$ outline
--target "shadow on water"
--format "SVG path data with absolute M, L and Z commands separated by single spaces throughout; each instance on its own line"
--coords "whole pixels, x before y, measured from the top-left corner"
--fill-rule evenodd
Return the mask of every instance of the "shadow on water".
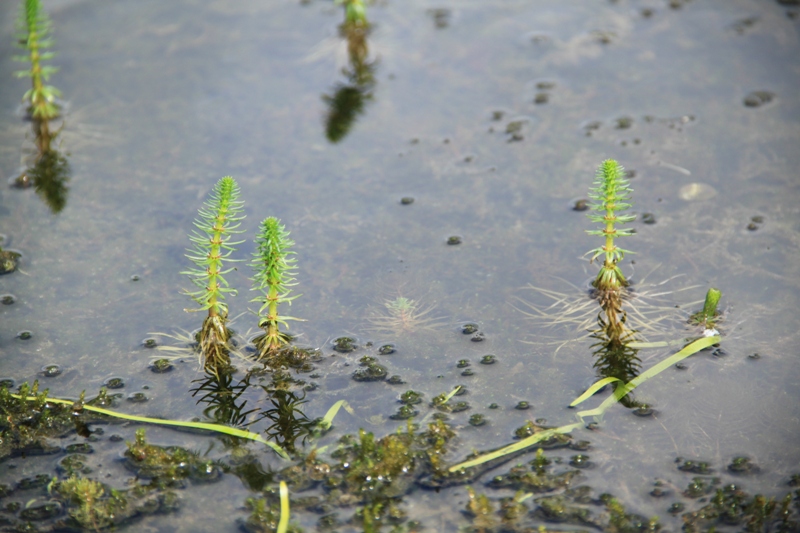
M 369 61 L 368 37 L 370 32 L 370 25 L 364 13 L 352 15 L 350 11 L 351 5 L 360 4 L 360 0 L 348 0 L 345 12 L 346 21 L 339 26 L 340 35 L 347 40 L 348 65 L 342 72 L 347 81 L 337 83 L 332 89 L 330 94 L 323 95 L 322 99 L 328 107 L 325 122 L 325 135 L 331 143 L 338 143 L 346 137 L 360 115 L 364 113 L 366 104 L 372 101 L 376 84 L 375 75 L 377 67 L 377 60 Z

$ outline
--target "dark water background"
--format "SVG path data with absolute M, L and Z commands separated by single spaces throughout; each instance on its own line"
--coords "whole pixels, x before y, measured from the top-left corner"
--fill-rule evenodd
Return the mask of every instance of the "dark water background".
M 7 245 L 24 253 L 19 272 L 1 277 L 2 292 L 16 295 L 16 304 L 0 308 L 0 375 L 20 382 L 37 378 L 43 365 L 58 364 L 64 373 L 45 382 L 54 396 L 73 398 L 100 388 L 108 377 L 123 377 L 125 395 L 144 390 L 147 404 L 121 403 L 124 412 L 185 419 L 203 414 L 187 390 L 200 375 L 191 357 L 163 376 L 147 369 L 153 352 L 140 344 L 152 332 L 191 331 L 199 326 L 198 316 L 187 312 L 184 248 L 197 208 L 218 178 L 232 174 L 244 193 L 248 239 L 264 216 L 279 216 L 297 244 L 300 298 L 291 305 L 303 343 L 325 351 L 305 412 L 320 417 L 337 399 L 347 399 L 357 416 L 341 413 L 327 442 L 361 427 L 382 435 L 395 431 L 396 396 L 410 387 L 431 397 L 464 383 L 471 410 L 450 416 L 460 435 L 453 463 L 471 451 L 510 443 L 513 429 L 536 417 L 558 426 L 574 420 L 566 406 L 595 377 L 588 340 L 555 347 L 581 333 L 532 321 L 516 308 L 538 301 L 529 284 L 580 297 L 579 289 L 596 271 L 580 256 L 599 243 L 584 233 L 592 224 L 570 206 L 585 195 L 599 162 L 612 156 L 634 173 L 634 212 L 653 214 L 656 224 L 632 223 L 638 233 L 623 244 L 636 252 L 633 279 L 666 284 L 665 302 L 687 316 L 712 286 L 723 290 L 725 356 L 696 355 L 682 372 L 669 370 L 636 392 L 657 409 L 655 417 L 637 418 L 620 406 L 606 414 L 601 431 L 575 435 L 592 441 L 594 469 L 583 474 L 586 485 L 616 494 L 628 508 L 679 529 L 680 520 L 666 514 L 667 502 L 648 495 L 657 478 L 684 489 L 692 476 L 675 469 L 675 457 L 707 460 L 730 481 L 724 465 L 743 453 L 760 466 L 760 473 L 736 480 L 750 493 L 785 494 L 787 479 L 800 465 L 800 378 L 797 310 L 800 306 L 800 149 L 800 9 L 769 0 L 666 1 L 384 1 L 368 6 L 370 61 L 376 61 L 373 95 L 345 137 L 334 145 L 325 138 L 326 100 L 345 79 L 346 45 L 338 30 L 343 11 L 326 1 L 63 1 L 44 2 L 54 24 L 57 73 L 52 80 L 70 102 L 61 139 L 73 171 L 66 208 L 55 216 L 31 190 L 4 189 L 0 194 L 0 227 Z M 233 531 L 248 491 L 235 476 L 183 490 L 180 513 L 148 519 L 131 530 Z M 18 104 L 28 82 L 13 78 L 15 1 L 0 4 L 0 167 L 7 176 L 17 175 L 31 136 Z M 349 376 L 369 348 L 333 357 L 328 342 L 344 333 L 373 343 L 396 342 L 397 352 L 381 361 L 407 384 L 355 383 Z M 406 499 L 408 511 L 432 531 L 451 531 L 464 524 L 464 486 L 436 493 L 417 491 Z M 432 307 L 439 327 L 401 335 L 375 333 L 368 319 L 399 295 Z M 151 427 L 147 437 L 157 444 L 179 444 L 220 458 L 226 454 L 215 438 Z M 122 486 L 127 473 L 118 465 L 124 443 L 96 442 L 95 469 L 101 480 Z M 50 470 L 59 458 L 7 460 L 0 468 L 6 481 Z M 230 279 L 242 292 L 230 301 L 231 315 L 247 312 L 249 269 L 243 266 Z M 475 344 L 458 329 L 465 321 L 478 323 L 487 340 Z M 773 100 L 755 108 L 743 103 L 753 91 L 769 91 Z M 466 422 L 475 412 L 487 415 L 490 424 L 475 429 Z M 117 425 L 112 431 L 130 441 L 137 425 Z M 457 360 L 472 360 L 475 376 L 462 377 Z M 276 469 L 282 464 L 271 452 L 249 445 Z M 241 332 L 256 325 L 246 313 L 234 324 Z M 493 367 L 476 364 L 485 353 L 498 356 Z M 643 353 L 646 367 L 669 352 Z M 513 410 L 519 400 L 530 401 L 533 411 Z M 31 340 L 14 338 L 21 329 L 33 332 Z M 747 229 L 752 217 L 764 217 L 755 230 Z M 250 242 L 241 245 L 241 258 L 253 252 Z M 253 406 L 266 399 L 252 390 Z M 74 434 L 60 445 L 83 440 Z M 455 234 L 461 245 L 445 244 Z

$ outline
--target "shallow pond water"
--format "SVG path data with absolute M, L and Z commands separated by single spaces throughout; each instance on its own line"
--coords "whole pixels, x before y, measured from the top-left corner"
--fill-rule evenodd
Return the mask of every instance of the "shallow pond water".
M 631 171 L 636 235 L 625 240 L 625 270 L 644 294 L 658 294 L 660 331 L 647 340 L 675 340 L 689 334 L 684 319 L 699 308 L 709 286 L 723 291 L 722 352 L 701 352 L 643 385 L 635 395 L 656 409 L 653 415 L 639 418 L 620 405 L 608 411 L 597 429 L 577 429 L 573 440 L 589 440 L 591 465 L 572 483 L 614 495 L 630 512 L 659 517 L 666 530 L 680 530 L 682 515 L 666 511 L 677 501 L 693 512 L 705 503 L 681 494 L 698 474 L 677 469 L 683 460 L 707 461 L 722 485 L 735 483 L 751 494 L 785 496 L 791 475 L 800 473 L 800 343 L 796 310 L 800 307 L 800 185 L 799 8 L 791 2 L 764 0 L 668 1 L 378 1 L 366 8 L 372 26 L 355 67 L 340 28 L 344 11 L 328 1 L 53 0 L 44 4 L 53 21 L 57 72 L 51 79 L 69 102 L 59 140 L 72 168 L 65 207 L 56 215 L 31 189 L 0 190 L 0 228 L 7 246 L 23 253 L 17 272 L 0 277 L 0 291 L 16 299 L 0 308 L 0 378 L 42 382 L 54 397 L 74 398 L 113 383 L 119 411 L 157 417 L 214 420 L 192 393 L 202 378 L 194 354 L 178 359 L 169 373 L 152 372 L 150 362 L 167 352 L 145 346 L 149 337 L 162 346 L 182 344 L 168 336 L 196 330 L 203 320 L 189 312 L 184 255 L 196 210 L 219 177 L 234 175 L 246 201 L 241 259 L 253 253 L 251 237 L 264 216 L 279 216 L 297 244 L 299 293 L 291 308 L 300 344 L 322 349 L 313 371 L 294 375 L 305 416 L 314 420 L 343 398 L 354 410 L 337 414 L 332 431 L 308 444 L 335 448 L 338 437 L 365 429 L 380 438 L 406 426 L 392 417 L 408 389 L 423 393 L 416 420 L 431 421 L 430 399 L 463 384 L 469 409 L 446 415 L 458 437 L 448 446 L 447 463 L 512 442 L 515 430 L 530 420 L 557 426 L 576 421 L 567 405 L 597 377 L 585 330 L 528 316 L 550 302 L 536 287 L 554 291 L 579 304 L 596 269 L 582 256 L 598 239 L 584 233 L 593 226 L 573 205 L 585 196 L 600 161 L 613 157 Z M 179 511 L 146 516 L 120 529 L 164 531 L 235 531 L 246 516 L 245 501 L 261 490 L 255 470 L 276 471 L 289 465 L 263 446 L 148 425 L 148 443 L 184 447 L 230 467 L 214 481 L 192 479 L 179 490 Z M 32 139 L 19 102 L 28 82 L 13 78 L 15 5 L 0 4 L 0 168 L 9 178 L 18 175 Z M 436 491 L 412 486 L 399 504 L 422 531 L 456 531 L 471 524 L 464 483 Z M 91 477 L 124 489 L 133 475 L 121 459 L 139 424 L 105 420 L 92 438 Z M 54 474 L 67 451 L 0 462 L 0 482 L 13 486 L 35 474 Z M 266 432 L 271 423 L 257 413 L 270 408 L 267 375 L 253 379 L 240 398 L 251 431 Z M 241 292 L 229 301 L 234 328 L 246 338 L 257 324 L 248 309 L 249 266 L 241 266 L 229 279 Z M 351 376 L 367 354 L 405 383 L 354 381 Z M 515 492 L 484 486 L 496 475 L 533 458 L 534 450 L 473 480 L 471 486 L 496 501 Z M 428 322 L 392 321 L 385 303 L 412 298 Z M 531 527 L 586 528 L 577 518 L 555 526 L 529 501 Z M 0 504 L 48 498 L 45 489 L 15 489 Z M 292 520 L 314 531 L 321 513 L 297 509 Z M 737 456 L 746 456 L 759 467 L 738 475 L 726 468 Z M 356 339 L 354 352 L 336 352 L 331 341 L 344 335 Z M 669 349 L 640 352 L 644 368 L 668 356 Z M 52 443 L 61 449 L 88 439 L 70 431 Z M 574 449 L 547 451 L 566 468 Z M 348 521 L 357 506 L 340 507 L 339 520 Z M 236 384 L 252 364 L 237 362 Z M 593 514 L 604 524 L 604 506 L 594 505 Z M 651 496 L 657 481 L 669 496 Z M 357 521 L 338 530 L 361 530 Z M 487 423 L 469 424 L 478 413 Z M 377 353 L 390 342 L 394 353 Z

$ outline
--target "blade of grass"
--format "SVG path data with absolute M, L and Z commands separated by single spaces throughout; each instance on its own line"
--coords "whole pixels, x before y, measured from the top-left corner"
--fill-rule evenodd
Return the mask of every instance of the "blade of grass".
M 607 377 L 598 381 L 593 384 L 580 396 L 571 403 L 568 407 L 573 407 L 581 403 L 593 395 L 598 391 L 608 384 L 617 381 L 622 381 L 617 378 L 613 377 Z
M 618 387 L 611 396 L 604 401 L 598 408 L 576 413 L 582 422 L 566 425 L 538 432 L 527 438 L 510 445 L 453 466 L 447 469 L 451 472 L 480 465 L 493 460 L 522 450 L 556 434 L 565 434 L 584 426 L 583 419 L 588 416 L 602 416 L 606 409 L 617 402 L 628 393 L 644 382 L 685 358 L 701 350 L 721 341 L 720 335 L 698 339 L 691 343 L 678 352 L 644 372 L 630 382 Z M 593 386 L 570 405 L 576 405 L 591 395 L 587 394 L 600 383 L 604 381 L 608 383 L 613 382 L 615 378 L 605 378 Z
M 576 415 L 582 419 L 588 416 L 592 416 L 597 417 L 602 416 L 606 409 L 617 402 L 623 397 L 633 390 L 639 385 L 689 356 L 693 355 L 701 350 L 721 341 L 721 336 L 714 336 L 710 337 L 704 337 L 694 341 L 676 353 L 650 368 L 626 384 L 617 387 L 612 395 L 605 400 L 598 408 L 590 410 L 578 412 Z
M 352 415 L 356 415 L 352 408 L 347 401 L 343 400 L 339 400 L 330 407 L 323 419 L 319 423 L 319 425 L 322 429 L 327 431 L 332 425 L 333 420 L 337 414 L 340 408 L 344 407 L 345 410 Z
M 462 387 L 463 386 L 459 385 L 455 387 L 453 391 L 452 391 L 446 395 L 444 401 L 441 403 L 445 404 L 451 399 L 461 390 Z
M 510 445 L 467 461 L 460 463 L 448 468 L 448 472 L 453 472 L 482 464 L 526 448 L 555 435 L 568 433 L 584 425 L 580 422 L 538 432 L 533 435 Z
M 279 446 L 265 439 L 259 434 L 246 430 L 210 423 L 172 420 L 168 419 L 159 419 L 127 414 L 89 405 L 82 405 L 81 409 L 121 419 L 144 423 L 188 428 L 211 431 L 263 443 L 271 448 L 284 459 L 290 459 L 288 453 Z M 77 405 L 74 401 L 48 397 L 46 401 L 52 403 L 73 406 Z M 16 394 L 10 394 L 11 397 L 28 401 L 36 401 L 37 397 L 29 396 L 24 398 Z

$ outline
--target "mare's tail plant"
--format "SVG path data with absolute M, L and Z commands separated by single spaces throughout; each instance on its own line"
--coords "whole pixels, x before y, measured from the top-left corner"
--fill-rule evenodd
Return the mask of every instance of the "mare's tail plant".
M 626 253 L 632 253 L 617 246 L 614 240 L 618 237 L 632 235 L 632 229 L 616 227 L 618 223 L 626 223 L 634 220 L 635 215 L 624 215 L 619 213 L 632 206 L 628 201 L 632 191 L 626 178 L 624 168 L 614 160 L 608 159 L 599 166 L 593 186 L 590 190 L 589 197 L 594 201 L 591 207 L 594 212 L 587 215 L 593 222 L 602 223 L 602 229 L 587 231 L 590 235 L 598 235 L 605 238 L 605 244 L 586 253 L 592 255 L 591 261 L 603 257 L 603 263 L 593 285 L 597 292 L 597 297 L 606 315 L 607 327 L 613 330 L 620 328 L 619 317 L 621 313 L 622 290 L 630 284 L 617 265 Z
M 354 26 L 360 26 L 364 27 L 369 24 L 366 15 L 366 9 L 364 4 L 364 0 L 336 0 L 334 3 L 345 6 L 345 25 Z
M 54 53 L 46 51 L 52 44 L 52 39 L 48 38 L 51 25 L 49 19 L 41 7 L 40 0 L 23 0 L 21 4 L 19 18 L 17 23 L 19 32 L 18 39 L 19 46 L 27 50 L 27 55 L 14 57 L 18 61 L 30 62 L 30 69 L 16 72 L 17 77 L 30 77 L 33 86 L 24 95 L 23 100 L 29 103 L 28 111 L 34 120 L 47 121 L 56 118 L 59 114 L 59 107 L 54 100 L 61 94 L 59 90 L 52 86 L 45 84 L 51 75 L 56 72 L 57 68 L 47 65 L 42 65 L 42 61 L 52 58 Z
M 255 271 L 253 290 L 259 290 L 264 294 L 250 301 L 261 303 L 259 325 L 266 332 L 255 340 L 261 358 L 275 352 L 288 343 L 291 337 L 280 331 L 279 324 L 288 327 L 287 320 L 299 320 L 298 318 L 278 315 L 278 303 L 289 303 L 300 295 L 291 296 L 291 287 L 295 286 L 296 263 L 295 254 L 291 249 L 294 244 L 285 228 L 276 217 L 270 217 L 263 220 L 256 238 L 257 250 L 251 265 Z
M 243 216 L 240 216 L 243 202 L 238 199 L 240 194 L 238 185 L 234 179 L 230 176 L 221 178 L 214 187 L 208 199 L 198 212 L 198 217 L 194 223 L 197 229 L 189 237 L 193 245 L 186 255 L 198 267 L 181 273 L 188 275 L 198 290 L 187 292 L 200 307 L 189 311 L 207 311 L 208 315 L 205 320 L 199 335 L 199 341 L 205 368 L 213 373 L 226 367 L 230 362 L 228 344 L 230 333 L 227 327 L 228 308 L 224 302 L 225 294 L 236 293 L 235 289 L 230 288 L 224 276 L 234 268 L 225 268 L 225 263 L 236 260 L 229 258 L 235 247 L 243 241 L 230 241 L 233 235 L 242 232 L 237 229 Z
M 594 202 L 590 208 L 600 214 L 591 213 L 587 215 L 592 221 L 603 224 L 602 229 L 586 231 L 591 235 L 597 235 L 605 237 L 605 244 L 588 252 L 592 261 L 603 255 L 604 262 L 593 284 L 596 289 L 603 291 L 618 291 L 622 288 L 628 286 L 628 282 L 617 265 L 626 253 L 633 253 L 616 246 L 614 239 L 621 236 L 627 236 L 632 234 L 632 230 L 617 228 L 615 224 L 629 222 L 635 219 L 635 215 L 618 215 L 617 213 L 629 208 L 632 204 L 626 203 L 632 191 L 626 178 L 624 168 L 614 160 L 608 159 L 601 164 L 597 171 L 594 186 L 589 192 L 589 196 Z

